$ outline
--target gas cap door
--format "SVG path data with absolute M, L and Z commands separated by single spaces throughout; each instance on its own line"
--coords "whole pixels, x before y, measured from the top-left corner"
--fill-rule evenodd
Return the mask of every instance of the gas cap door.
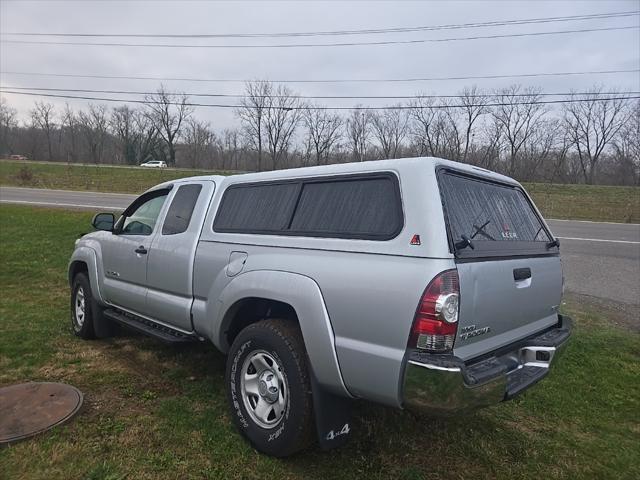
M 239 274 L 243 269 L 247 259 L 248 255 L 246 252 L 236 251 L 232 251 L 230 254 L 229 261 L 226 269 L 226 273 L 228 277 L 233 277 Z

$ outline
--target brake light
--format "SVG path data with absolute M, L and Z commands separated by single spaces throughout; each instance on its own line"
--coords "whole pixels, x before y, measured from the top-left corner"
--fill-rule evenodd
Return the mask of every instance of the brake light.
M 437 353 L 445 352 L 452 349 L 457 331 L 459 306 L 459 279 L 456 269 L 441 272 L 431 281 L 425 290 L 418 305 L 413 324 L 408 346 L 410 347 Z

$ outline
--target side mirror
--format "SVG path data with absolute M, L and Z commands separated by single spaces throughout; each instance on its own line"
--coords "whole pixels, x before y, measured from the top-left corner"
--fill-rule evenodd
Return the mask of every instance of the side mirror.
M 109 231 L 113 231 L 114 226 L 115 222 L 115 217 L 113 213 L 97 213 L 93 218 L 91 223 L 93 227 L 97 230 Z

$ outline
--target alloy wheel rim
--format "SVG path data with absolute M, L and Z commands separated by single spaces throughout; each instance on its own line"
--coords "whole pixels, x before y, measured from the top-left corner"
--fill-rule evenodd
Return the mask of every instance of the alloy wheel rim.
M 283 420 L 289 397 L 287 381 L 281 364 L 274 356 L 263 350 L 253 351 L 245 360 L 240 373 L 241 385 L 241 394 L 245 408 L 252 420 L 262 428 L 271 429 L 277 426 Z
M 80 286 L 76 292 L 74 303 L 75 307 L 75 322 L 78 328 L 78 329 L 82 328 L 85 318 L 85 296 L 83 288 Z

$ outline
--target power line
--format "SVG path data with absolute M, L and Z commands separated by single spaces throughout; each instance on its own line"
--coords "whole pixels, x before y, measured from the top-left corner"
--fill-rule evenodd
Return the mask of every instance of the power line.
M 506 103 L 502 102 L 462 105 L 436 105 L 427 107 L 436 109 L 447 108 L 463 108 L 486 107 L 520 105 L 534 105 L 576 103 L 591 101 L 602 101 L 625 100 L 640 99 L 640 95 L 625 95 L 598 99 L 588 98 L 534 101 L 514 102 Z M 121 99 L 102 97 L 75 96 L 71 95 L 52 94 L 18 91 L 4 90 L 0 90 L 0 93 L 44 97 L 111 102 L 145 104 L 159 104 L 182 105 L 182 102 L 162 102 L 147 100 Z M 318 110 L 399 110 L 414 109 L 415 107 L 408 105 L 395 105 L 393 106 L 355 106 L 351 107 L 329 106 L 320 106 L 311 108 Z M 244 105 L 209 104 L 185 102 L 184 105 L 195 107 L 230 108 L 242 108 Z M 308 108 L 307 106 L 296 106 L 292 107 L 275 107 L 284 110 L 304 110 Z
M 490 75 L 468 76 L 426 77 L 374 79 L 370 78 L 350 79 L 274 79 L 269 81 L 276 83 L 378 83 L 389 82 L 393 83 L 468 80 L 519 78 L 553 77 L 558 76 L 602 75 L 640 72 L 640 69 L 624 69 L 622 70 L 580 71 L 566 72 L 545 72 L 514 74 L 496 74 Z M 147 80 L 164 82 L 171 81 L 217 83 L 247 83 L 252 79 L 225 79 L 203 78 L 175 77 L 133 76 L 79 74 L 35 72 L 0 71 L 4 75 L 12 75 L 46 77 L 81 78 L 127 80 Z
M 299 94 L 281 95 L 258 95 L 236 94 L 179 92 L 173 93 L 194 97 L 237 98 L 287 98 L 310 99 L 419 99 L 434 98 L 439 99 L 472 98 L 500 97 L 505 95 L 500 93 L 482 93 L 462 95 L 458 94 L 426 94 L 404 95 L 303 95 Z M 151 91 L 113 90 L 66 88 L 0 86 L 0 88 L 24 91 L 88 93 L 150 96 L 158 93 Z M 531 97 L 532 95 L 544 97 L 580 95 L 589 95 L 591 92 L 563 92 L 557 93 L 538 92 L 534 93 L 510 93 L 506 95 L 512 97 Z M 600 95 L 621 95 L 619 91 L 597 93 Z M 625 91 L 624 94 L 640 94 L 640 91 Z
M 302 37 L 359 35 L 406 33 L 428 31 L 451 30 L 473 28 L 550 23 L 593 20 L 602 19 L 621 18 L 638 15 L 640 11 L 626 11 L 622 12 L 601 13 L 578 15 L 505 20 L 424 26 L 345 30 L 300 32 L 254 33 L 199 34 L 153 34 L 131 33 L 68 33 L 52 32 L 48 33 L 40 32 L 0 32 L 0 36 L 30 36 L 102 38 L 106 37 L 121 38 L 187 38 L 191 39 L 214 38 L 279 38 Z
M 639 25 L 611 27 L 538 32 L 470 36 L 464 37 L 453 37 L 434 39 L 395 40 L 381 41 L 351 42 L 321 43 L 262 44 L 174 44 L 126 43 L 104 42 L 72 42 L 25 40 L 0 40 L 0 43 L 11 44 L 46 45 L 69 46 L 93 46 L 128 47 L 175 48 L 213 48 L 217 49 L 230 48 L 234 49 L 251 48 L 295 48 L 320 47 L 378 46 L 419 44 L 488 39 L 517 38 L 543 36 L 611 31 L 617 31 L 639 29 Z

